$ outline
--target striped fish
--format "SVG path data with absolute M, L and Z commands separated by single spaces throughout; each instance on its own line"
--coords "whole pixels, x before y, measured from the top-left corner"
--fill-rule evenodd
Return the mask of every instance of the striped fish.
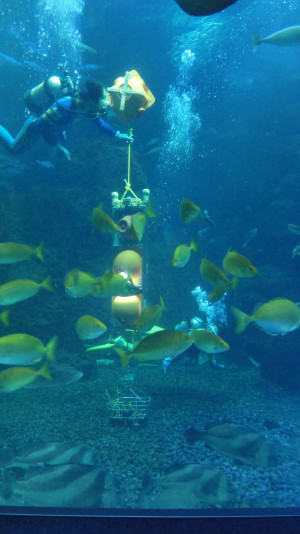
M 0 490 L 5 504 L 14 506 L 67 507 L 77 507 L 81 508 L 92 507 L 103 507 L 103 502 L 102 495 L 105 489 L 106 472 L 100 467 L 88 465 L 61 464 L 59 465 L 49 465 L 45 468 L 32 468 L 26 471 L 26 477 L 22 480 L 12 480 L 4 482 Z
M 31 444 L 27 444 L 16 451 L 10 453 L 9 450 L 3 449 L 0 455 L 0 466 L 5 467 L 20 467 L 26 469 L 32 466 L 40 466 L 65 464 L 88 465 L 100 467 L 102 464 L 95 451 L 84 445 L 77 445 L 72 443 L 62 442 L 36 442 Z

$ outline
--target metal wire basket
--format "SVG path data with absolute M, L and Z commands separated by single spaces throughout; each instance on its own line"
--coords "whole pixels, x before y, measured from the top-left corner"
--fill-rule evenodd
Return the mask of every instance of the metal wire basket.
M 129 391 L 133 394 L 124 396 L 117 390 L 117 397 L 112 398 L 107 391 L 108 398 L 107 407 L 111 412 L 110 419 L 114 421 L 120 421 L 131 422 L 136 423 L 142 421 L 146 418 L 147 414 L 147 410 L 149 406 L 151 401 L 151 397 L 142 397 L 138 395 L 129 387 Z

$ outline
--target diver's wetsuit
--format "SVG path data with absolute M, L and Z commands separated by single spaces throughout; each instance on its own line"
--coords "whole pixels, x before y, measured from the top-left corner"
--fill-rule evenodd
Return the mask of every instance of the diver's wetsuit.
M 64 97 L 59 99 L 39 117 L 35 118 L 31 116 L 27 120 L 16 138 L 13 138 L 6 129 L 0 126 L 0 142 L 12 153 L 17 154 L 31 147 L 36 141 L 40 135 L 43 137 L 50 146 L 56 146 L 59 141 L 63 139 L 63 131 L 69 126 L 81 120 L 85 117 L 90 117 L 101 128 L 110 134 L 115 136 L 117 132 L 113 127 L 103 120 L 103 119 L 98 113 L 84 111 L 82 103 L 78 93 L 77 95 Z

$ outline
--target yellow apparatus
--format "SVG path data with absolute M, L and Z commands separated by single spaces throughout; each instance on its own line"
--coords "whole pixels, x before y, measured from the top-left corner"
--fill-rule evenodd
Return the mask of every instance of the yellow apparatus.
M 117 296 L 112 298 L 112 313 L 114 317 L 119 323 L 119 324 L 125 328 L 137 326 L 141 314 L 143 299 L 142 293 L 139 295 L 134 295 L 126 297 Z M 119 253 L 115 258 L 113 265 L 113 272 L 128 276 L 130 276 L 134 285 L 142 288 L 142 280 L 143 260 L 141 254 L 132 249 L 126 249 Z
M 128 72 L 127 71 L 124 77 L 118 77 L 115 81 L 112 87 L 108 88 L 109 100 L 110 105 L 123 123 L 127 123 L 140 116 L 150 107 L 154 104 L 155 98 L 146 84 L 136 70 L 132 70 Z
M 128 142 L 127 179 L 124 179 L 125 189 L 120 199 L 117 192 L 112 192 L 112 201 L 113 219 L 118 221 L 119 233 L 114 235 L 114 246 L 120 249 L 113 262 L 113 272 L 121 274 L 126 277 L 130 277 L 133 284 L 142 290 L 140 294 L 126 297 L 116 296 L 112 298 L 112 315 L 122 328 L 132 329 L 137 325 L 145 302 L 143 295 L 145 288 L 145 280 L 143 275 L 145 271 L 145 263 L 143 251 L 143 243 L 137 241 L 131 226 L 132 215 L 138 212 L 144 212 L 149 201 L 150 190 L 146 189 L 142 191 L 143 195 L 140 199 L 134 192 L 131 186 L 130 176 L 131 156 L 131 146 Z M 132 70 L 124 76 L 116 79 L 113 86 L 108 89 L 110 105 L 123 123 L 127 123 L 143 114 L 155 102 L 155 98 L 136 70 Z M 129 133 L 132 133 L 132 129 L 128 129 Z

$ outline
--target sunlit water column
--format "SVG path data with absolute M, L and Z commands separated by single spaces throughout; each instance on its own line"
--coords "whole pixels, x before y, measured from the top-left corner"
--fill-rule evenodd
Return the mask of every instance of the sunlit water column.
M 165 186 L 168 186 L 168 176 L 170 171 L 174 172 L 186 170 L 193 156 L 194 141 L 196 133 L 201 127 L 201 120 L 200 116 L 195 110 L 195 102 L 198 96 L 198 91 L 191 83 L 191 73 L 195 60 L 195 54 L 190 50 L 185 50 L 181 55 L 180 59 L 179 72 L 175 83 L 170 85 L 163 104 L 164 118 L 167 129 L 167 136 L 160 157 L 159 166 Z
M 47 70 L 51 69 L 56 72 L 61 72 L 68 71 L 70 75 L 76 78 L 77 70 L 80 65 L 80 57 L 82 46 L 80 29 L 80 19 L 84 6 L 84 0 L 37 0 L 37 4 L 36 15 L 38 23 L 38 51 L 39 61 L 47 66 Z

